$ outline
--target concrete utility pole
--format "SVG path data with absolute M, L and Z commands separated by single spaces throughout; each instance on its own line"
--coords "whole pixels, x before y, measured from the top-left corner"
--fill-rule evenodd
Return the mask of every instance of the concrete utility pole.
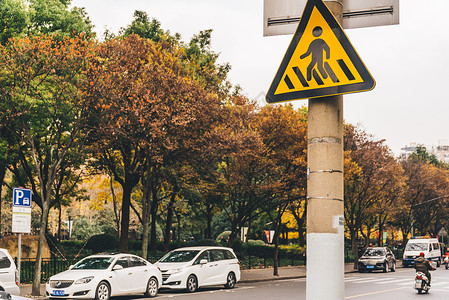
M 310 99 L 308 103 L 308 177 L 307 192 L 308 196 L 307 219 L 307 273 L 306 300 L 344 300 L 344 176 L 343 171 L 344 167 L 343 150 L 343 95 Z M 343 7 L 342 0 L 324 1 L 329 9 L 342 25 Z

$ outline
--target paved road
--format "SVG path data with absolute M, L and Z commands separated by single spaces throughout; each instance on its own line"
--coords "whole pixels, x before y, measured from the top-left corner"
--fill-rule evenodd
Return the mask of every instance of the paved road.
M 449 271 L 441 267 L 432 273 L 432 286 L 429 294 L 419 295 L 413 288 L 413 282 L 415 273 L 414 269 L 399 269 L 394 273 L 376 273 L 378 272 L 360 274 L 360 273 L 347 274 L 345 278 L 345 285 L 346 295 L 345 299 L 358 299 L 369 300 L 376 299 L 389 300 L 416 299 L 424 297 L 427 299 L 449 299 Z
M 449 270 L 441 268 L 432 273 L 433 277 L 432 287 L 429 294 L 420 295 L 412 288 L 414 277 L 414 270 L 399 268 L 396 272 L 392 273 L 372 272 L 374 273 L 354 273 L 345 275 L 345 299 L 368 300 L 399 300 L 425 298 L 435 300 L 449 299 Z M 304 278 L 274 281 L 238 284 L 236 288 L 232 290 L 227 290 L 220 287 L 215 288 L 203 289 L 196 293 L 192 294 L 188 294 L 179 292 L 163 291 L 157 296 L 162 299 L 171 298 L 186 300 L 194 299 L 203 300 L 209 299 L 218 300 L 222 299 L 231 300 L 266 299 L 293 300 L 306 299 L 305 288 L 306 282 Z
M 413 288 L 415 269 L 410 269 L 398 268 L 396 272 L 385 273 L 381 272 L 363 273 L 350 273 L 345 275 L 345 299 L 364 300 L 403 300 L 423 298 L 435 300 L 445 300 L 449 299 L 449 270 L 445 270 L 443 266 L 433 273 L 432 287 L 429 294 L 425 294 L 419 295 Z M 243 300 L 256 299 L 269 300 L 273 299 L 278 300 L 290 300 L 306 299 L 306 278 L 298 278 L 296 279 L 287 279 L 271 281 L 240 283 L 233 290 L 228 290 L 221 287 L 202 289 L 198 292 L 191 294 L 181 291 L 161 290 L 156 299 L 165 299 L 172 298 L 182 300 L 218 300 L 222 299 L 231 300 Z M 117 297 L 111 299 L 113 300 L 142 300 L 146 298 L 136 296 L 134 297 Z

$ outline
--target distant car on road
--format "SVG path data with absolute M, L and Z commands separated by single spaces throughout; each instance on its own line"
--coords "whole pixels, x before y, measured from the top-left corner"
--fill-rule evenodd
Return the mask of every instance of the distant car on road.
M 436 238 L 411 238 L 408 242 L 405 248 L 403 255 L 403 266 L 406 267 L 410 266 L 414 266 L 414 261 L 420 254 L 422 251 L 425 255 L 425 258 L 428 260 L 436 263 L 437 267 L 440 267 L 442 261 L 441 248 L 440 244 Z
M 358 268 L 359 272 L 364 272 L 376 270 L 383 270 L 384 273 L 390 271 L 394 272 L 396 269 L 396 260 L 394 255 L 391 250 L 387 247 L 368 247 L 362 255 L 358 260 Z
M 20 289 L 18 285 L 18 271 L 15 264 L 13 259 L 9 253 L 7 249 L 0 248 L 0 285 L 3 290 L 13 295 L 20 295 Z
M 240 280 L 240 269 L 239 262 L 235 254 L 231 248 L 224 247 L 205 246 L 201 247 L 187 247 L 174 250 L 168 253 L 154 264 L 159 267 L 162 273 L 163 281 L 162 288 L 177 289 L 185 289 L 189 292 L 193 292 L 197 291 L 199 287 L 218 285 L 223 285 L 227 288 L 234 288 L 235 284 Z
M 50 277 L 46 285 L 46 296 L 52 299 L 85 299 L 108 300 L 111 296 L 144 294 L 149 297 L 156 296 L 162 283 L 162 276 L 160 271 L 157 267 L 140 257 L 129 254 L 112 254 L 108 255 L 94 255 L 86 257 L 67 270 Z

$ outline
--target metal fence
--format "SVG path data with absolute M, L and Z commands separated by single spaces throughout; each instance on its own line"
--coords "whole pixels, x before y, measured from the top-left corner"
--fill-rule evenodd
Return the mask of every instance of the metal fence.
M 74 264 L 77 260 L 73 259 L 69 259 L 65 260 L 58 258 L 43 258 L 41 268 L 42 269 L 41 274 L 41 282 L 45 282 L 53 275 L 68 269 L 70 265 Z M 35 272 L 35 265 L 36 259 L 21 259 L 21 264 L 20 277 L 21 283 L 30 283 L 33 281 L 33 277 Z M 17 258 L 15 258 L 16 262 L 16 265 L 18 265 Z

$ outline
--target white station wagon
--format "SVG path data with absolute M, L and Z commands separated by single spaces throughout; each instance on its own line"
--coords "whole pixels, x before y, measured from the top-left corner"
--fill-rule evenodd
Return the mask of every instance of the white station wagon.
M 112 296 L 127 295 L 144 294 L 149 297 L 156 296 L 162 283 L 162 275 L 158 268 L 142 258 L 131 254 L 113 254 L 109 255 L 96 255 L 88 256 L 69 268 L 69 270 L 59 273 L 51 277 L 46 285 L 46 296 L 52 299 L 86 299 L 107 300 Z
M 231 248 L 223 247 L 187 247 L 174 250 L 168 253 L 154 264 L 159 267 L 162 273 L 163 281 L 162 288 L 177 289 L 187 289 L 188 292 L 195 292 L 200 287 L 218 285 L 223 285 L 227 288 L 233 288 L 240 279 L 240 267 L 239 262 L 235 254 Z

